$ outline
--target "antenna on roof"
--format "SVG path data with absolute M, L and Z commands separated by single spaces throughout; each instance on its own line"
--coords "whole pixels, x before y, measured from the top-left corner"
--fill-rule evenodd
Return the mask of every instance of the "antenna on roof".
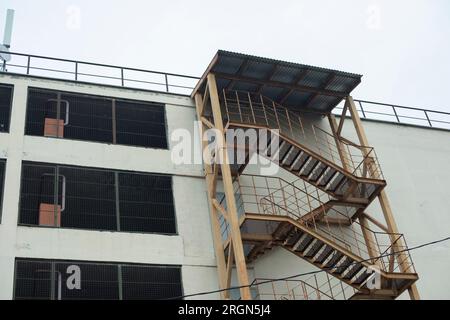
M 14 10 L 12 9 L 7 9 L 6 19 L 4 33 L 3 42 L 0 46 L 0 58 L 3 62 L 1 66 L 0 67 L 0 71 L 6 72 L 6 62 L 11 60 L 11 56 L 9 53 L 8 54 L 11 43 L 12 30 L 14 17 Z

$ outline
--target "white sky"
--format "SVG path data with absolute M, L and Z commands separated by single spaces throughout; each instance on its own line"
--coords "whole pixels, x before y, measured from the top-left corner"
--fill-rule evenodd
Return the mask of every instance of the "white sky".
M 7 7 L 16 10 L 11 51 L 73 59 L 200 76 L 218 49 L 223 49 L 301 63 L 339 69 L 364 75 L 362 82 L 352 95 L 357 98 L 439 110 L 450 111 L 450 0 L 372 0 L 256 1 L 204 1 L 84 0 L 2 0 L 0 4 L 0 27 L 2 32 Z

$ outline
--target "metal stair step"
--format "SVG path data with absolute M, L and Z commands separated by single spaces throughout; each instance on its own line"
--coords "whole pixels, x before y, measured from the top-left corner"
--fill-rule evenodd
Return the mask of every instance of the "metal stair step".
M 364 267 L 361 263 L 357 263 L 355 264 L 354 264 L 349 268 L 347 273 L 344 275 L 344 279 L 349 280 L 351 279 L 361 271 Z
M 323 176 L 318 185 L 321 187 L 325 187 L 333 178 L 337 173 L 338 171 L 331 167 L 330 166 Z
M 286 165 L 286 168 L 287 166 L 289 170 L 293 170 L 292 169 L 296 164 L 298 164 L 298 160 L 299 162 L 301 158 L 304 154 L 305 155 L 304 151 L 303 151 L 300 149 L 297 150 L 300 151 L 296 154 L 290 165 Z
M 322 176 L 325 172 L 328 167 L 328 165 L 324 163 L 321 162 L 316 168 L 312 174 L 311 173 L 310 180 L 312 182 L 317 182 Z
M 286 151 L 285 149 L 290 146 L 286 141 L 282 140 L 277 144 L 273 145 L 271 144 L 273 143 L 268 143 L 268 145 L 266 151 L 266 155 L 269 157 L 273 157 L 274 154 L 278 154 L 277 155 L 281 154 L 282 150 Z
M 266 153 L 266 155 L 269 150 L 271 146 L 272 138 L 270 134 L 268 135 L 267 136 L 267 143 L 264 147 L 259 149 L 259 150 L 262 153 Z M 258 147 L 259 148 L 259 144 Z
M 315 261 L 313 262 L 317 263 L 322 264 L 330 255 L 333 251 L 334 249 L 330 246 L 327 245 L 319 255 Z
M 344 255 L 340 252 L 336 251 L 330 259 L 325 263 L 324 267 L 328 269 L 334 268 L 336 264 L 341 260 Z
M 300 175 L 300 176 L 304 177 L 308 177 L 314 169 L 320 162 L 319 160 L 312 158 L 311 159 L 301 172 Z
M 275 152 L 275 153 L 270 157 L 275 158 L 274 154 L 278 157 L 278 160 L 281 160 L 285 156 L 288 151 L 292 146 L 285 141 L 283 140 L 279 146 L 279 147 Z
M 295 149 L 295 147 L 291 145 L 286 143 L 286 144 L 282 145 L 285 147 L 281 148 L 280 147 L 280 151 L 278 161 L 282 164 L 287 156 L 288 156 L 291 151 L 291 150 Z
M 289 170 L 294 171 L 300 171 L 309 159 L 310 157 L 307 153 L 303 152 L 302 152 L 300 156 L 295 160 L 289 169 Z
M 352 280 L 352 284 L 359 285 L 360 285 L 372 274 L 368 273 L 366 267 L 363 272 L 353 281 Z
M 284 166 L 291 166 L 291 165 L 296 158 L 302 151 L 300 149 L 293 147 L 289 150 L 289 151 L 287 155 L 283 160 L 281 163 Z
M 315 238 L 312 236 L 308 234 L 306 234 L 303 238 L 299 240 L 299 243 L 295 249 L 296 252 L 302 252 L 313 242 Z
M 295 245 L 298 241 L 304 234 L 303 232 L 297 230 L 296 232 L 295 232 L 291 235 L 289 235 L 285 242 L 286 247 L 287 246 L 291 246 Z
M 328 186 L 327 190 L 333 192 L 340 186 L 340 184 L 344 183 L 347 179 L 343 173 L 339 172 L 332 181 L 330 185 Z
M 346 192 L 350 187 L 352 183 L 353 182 L 348 179 L 345 179 L 346 181 L 342 183 L 335 189 L 334 193 L 338 195 L 344 195 Z
M 269 157 L 271 156 L 272 146 L 270 136 L 269 134 L 268 143 L 267 141 L 267 146 L 262 150 L 260 150 L 261 153 L 265 153 L 265 155 Z
M 347 257 L 346 256 L 339 265 L 333 270 L 332 271 L 333 274 L 342 275 L 345 271 L 346 270 L 353 265 L 352 263 L 354 262 L 351 258 Z
M 318 240 L 311 246 L 310 251 L 309 249 L 307 253 L 306 251 L 305 257 L 310 258 L 314 257 L 320 250 L 325 244 L 322 241 Z

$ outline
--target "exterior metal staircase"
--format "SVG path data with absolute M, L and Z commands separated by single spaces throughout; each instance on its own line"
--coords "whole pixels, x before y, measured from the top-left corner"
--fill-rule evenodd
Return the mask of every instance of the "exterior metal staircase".
M 314 283 L 302 279 L 294 288 L 287 286 L 287 292 L 280 298 L 310 297 L 309 293 L 330 299 L 394 299 L 407 289 L 414 299 L 420 298 L 414 284 L 418 277 L 402 234 L 398 233 L 384 189 L 386 184 L 373 147 L 369 147 L 352 98 L 347 96 L 341 120 L 338 125 L 329 110 L 314 110 L 327 115 L 332 133 L 322 129 L 319 115 L 302 112 L 302 116 L 262 95 L 264 84 L 252 92 L 228 90 L 237 78 L 228 83 L 220 82 L 218 91 L 215 73 L 208 73 L 194 91 L 203 147 L 207 147 L 211 140 L 203 134 L 209 129 L 215 129 L 219 143 L 210 156 L 226 161 L 204 162 L 216 256 L 218 261 L 219 285 L 224 289 L 223 298 L 228 299 L 234 264 L 239 283 L 241 298 L 251 300 L 247 265 L 274 247 L 281 247 L 316 267 L 322 279 L 314 278 Z M 275 176 L 247 175 L 251 160 L 258 157 L 265 158 L 282 168 Z M 347 108 L 350 112 L 361 146 L 344 138 L 341 134 Z M 379 199 L 387 226 L 368 215 L 365 210 L 375 198 Z M 302 296 L 291 290 L 299 286 L 306 290 Z M 218 189 L 218 180 L 223 190 Z
M 330 200 L 326 203 L 297 187 L 292 183 L 277 177 L 266 177 L 242 174 L 235 182 L 235 192 L 237 198 L 241 224 L 241 231 L 247 262 L 250 263 L 275 246 L 279 246 L 300 257 L 355 290 L 346 296 L 353 299 L 377 298 L 390 299 L 396 297 L 418 279 L 409 254 L 404 255 L 399 263 L 395 258 L 395 254 L 387 255 L 395 251 L 392 242 L 405 244 L 400 249 L 407 249 L 403 234 L 391 234 L 380 231 L 374 231 L 356 222 L 351 222 L 351 215 L 341 203 L 341 210 L 329 204 Z M 367 283 L 374 267 L 378 270 L 380 277 L 380 287 L 375 290 L 368 289 Z M 222 226 L 223 240 L 227 239 L 226 221 Z M 406 271 L 400 271 L 400 264 Z
M 320 189 L 336 199 L 361 207 L 358 214 L 379 194 L 386 184 L 379 166 L 374 149 L 370 147 L 363 147 L 342 138 L 338 142 L 333 135 L 315 125 L 305 126 L 302 120 L 297 114 L 261 95 L 257 95 L 246 92 L 232 91 L 222 91 L 222 112 L 226 128 L 243 129 L 247 135 L 249 130 L 258 129 L 267 129 L 269 137 L 264 145 L 256 141 L 253 145 L 244 149 L 231 141 L 233 150 L 245 150 L 245 156 L 239 158 L 246 159 L 233 167 L 236 175 L 242 173 L 254 152 L 276 163 L 281 167 L 312 185 Z

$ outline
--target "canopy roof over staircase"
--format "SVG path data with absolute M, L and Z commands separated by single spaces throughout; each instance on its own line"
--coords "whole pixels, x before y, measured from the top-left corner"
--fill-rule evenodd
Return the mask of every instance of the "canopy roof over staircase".
M 203 93 L 206 85 L 206 78 L 209 73 L 215 74 L 219 92 L 223 90 L 236 90 L 262 94 L 294 111 L 309 111 L 323 113 L 328 113 L 344 99 L 361 81 L 361 75 L 335 70 L 265 58 L 249 55 L 219 50 L 214 57 L 195 88 L 192 95 L 198 92 Z

